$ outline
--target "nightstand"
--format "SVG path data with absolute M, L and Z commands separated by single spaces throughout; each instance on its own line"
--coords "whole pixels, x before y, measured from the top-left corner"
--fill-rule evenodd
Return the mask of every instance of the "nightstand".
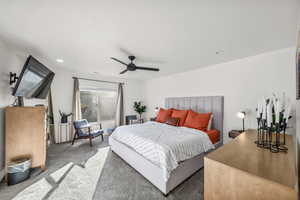
M 228 134 L 230 138 L 234 138 L 233 139 L 240 135 L 240 134 L 244 132 L 241 130 L 233 130 L 229 131 L 229 134 Z

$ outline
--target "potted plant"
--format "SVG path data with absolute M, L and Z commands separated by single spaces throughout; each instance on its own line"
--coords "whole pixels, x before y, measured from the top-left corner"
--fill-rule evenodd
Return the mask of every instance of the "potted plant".
M 134 102 L 134 109 L 139 115 L 141 121 L 142 117 L 142 115 L 145 111 L 146 113 L 146 106 L 144 105 L 142 105 L 141 101 L 137 101 L 139 102 Z
M 63 112 L 60 110 L 59 111 L 61 118 L 61 123 L 68 123 L 68 117 L 72 115 L 72 113 L 67 114 Z

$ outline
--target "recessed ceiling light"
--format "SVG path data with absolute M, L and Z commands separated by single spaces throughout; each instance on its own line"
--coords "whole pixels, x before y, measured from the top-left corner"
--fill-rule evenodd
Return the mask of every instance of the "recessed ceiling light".
M 57 59 L 55 60 L 59 63 L 63 63 L 65 61 L 62 59 Z

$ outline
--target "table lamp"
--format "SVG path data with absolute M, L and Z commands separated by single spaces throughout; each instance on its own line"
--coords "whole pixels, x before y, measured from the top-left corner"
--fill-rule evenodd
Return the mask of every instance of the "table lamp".
M 155 107 L 154 111 L 157 116 L 158 111 L 159 113 L 159 108 L 157 107 Z
M 237 113 L 237 117 L 241 119 L 242 119 L 243 125 L 243 133 L 245 130 L 245 125 L 244 121 L 246 114 L 246 112 L 245 111 L 241 111 Z
M 155 115 L 155 117 L 150 118 L 150 121 L 155 121 L 159 111 L 159 107 L 155 107 L 154 111 Z

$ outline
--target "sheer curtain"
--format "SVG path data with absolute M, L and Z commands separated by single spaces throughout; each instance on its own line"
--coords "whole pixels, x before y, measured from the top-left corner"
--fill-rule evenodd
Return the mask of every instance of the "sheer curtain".
M 124 105 L 123 98 L 123 84 L 121 83 L 119 83 L 118 88 L 117 106 L 116 109 L 116 126 L 120 126 L 124 124 L 124 107 L 123 103 Z
M 72 113 L 73 113 L 72 117 L 73 121 L 78 120 L 82 118 L 81 109 L 80 95 L 79 82 L 78 78 L 74 78 L 74 83 L 73 96 Z

